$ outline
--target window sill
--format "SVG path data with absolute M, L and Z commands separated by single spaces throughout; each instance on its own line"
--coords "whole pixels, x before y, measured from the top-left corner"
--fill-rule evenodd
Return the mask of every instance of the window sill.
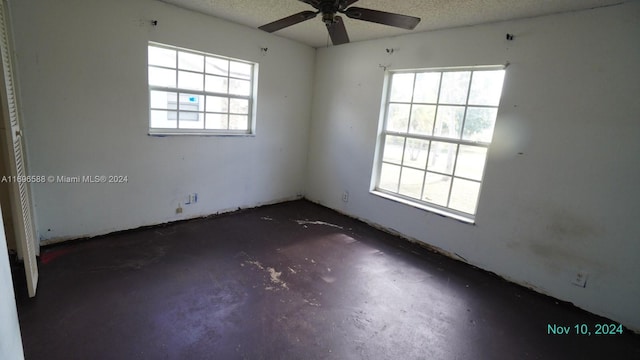
M 370 191 L 371 194 L 390 200 L 406 205 L 425 211 L 456 220 L 461 222 L 467 224 L 475 225 L 475 218 L 465 216 L 455 213 L 430 206 L 418 203 L 398 196 L 374 189 Z
M 255 133 L 239 132 L 219 132 L 211 131 L 213 132 L 191 131 L 183 131 L 159 130 L 154 130 L 150 129 L 148 133 L 149 136 L 157 137 L 174 136 L 194 136 L 217 137 L 256 137 Z

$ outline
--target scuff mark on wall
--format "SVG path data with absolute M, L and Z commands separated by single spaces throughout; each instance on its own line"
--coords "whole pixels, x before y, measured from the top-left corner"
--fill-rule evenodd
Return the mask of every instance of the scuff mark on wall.
M 559 211 L 552 215 L 546 228 L 549 233 L 561 239 L 568 238 L 573 238 L 579 241 L 584 241 L 585 238 L 598 236 L 602 231 L 594 220 L 588 220 L 565 211 Z

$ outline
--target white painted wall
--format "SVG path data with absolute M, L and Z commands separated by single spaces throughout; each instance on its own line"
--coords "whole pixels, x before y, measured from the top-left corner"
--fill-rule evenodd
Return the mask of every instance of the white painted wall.
M 3 222 L 0 220 L 0 358 L 3 359 L 13 360 L 24 359 L 21 335 L 20 331 L 13 287 L 10 265 L 9 266 L 7 247 Z
M 463 257 L 472 264 L 640 330 L 640 258 L 640 189 L 640 140 L 640 80 L 637 67 L 640 62 L 640 3 L 633 2 L 624 5 L 517 21 L 423 33 L 322 49 L 318 50 L 308 168 L 308 198 L 346 213 L 397 231 L 407 236 Z M 369 193 L 384 74 L 379 65 L 391 65 L 391 69 L 500 64 L 511 63 L 507 71 L 494 142 L 490 150 L 475 226 L 465 224 L 375 196 Z M 588 285 L 585 289 L 571 285 L 570 281 L 579 269 L 589 273 Z M 349 203 L 343 203 L 340 195 L 346 190 L 350 192 Z M 505 41 L 505 33 L 515 34 L 515 41 Z M 387 55 L 385 48 L 395 48 L 393 55 Z
M 315 49 L 253 29 L 150 0 L 28 0 L 11 2 L 18 73 L 31 175 L 127 175 L 128 184 L 34 184 L 32 188 L 37 218 L 37 229 L 41 240 L 82 237 L 262 204 L 296 197 L 304 192 Z M 155 41 L 231 57 L 255 61 L 260 65 L 257 111 L 257 135 L 253 137 L 148 137 L 147 41 Z M 184 214 L 176 215 L 175 208 L 193 192 L 199 195 L 198 204 L 183 206 Z M 157 28 L 150 25 L 151 18 L 159 21 Z M 263 56 L 260 47 L 268 47 L 268 53 Z

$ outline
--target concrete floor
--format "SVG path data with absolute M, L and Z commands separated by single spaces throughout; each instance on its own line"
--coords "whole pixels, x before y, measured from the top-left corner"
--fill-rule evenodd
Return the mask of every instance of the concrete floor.
M 505 281 L 493 275 L 429 251 L 308 201 L 296 201 L 214 217 L 125 232 L 44 248 L 40 260 L 40 281 L 37 298 L 28 299 L 21 269 L 13 269 L 26 359 L 537 359 L 640 359 L 640 337 L 625 329 L 623 335 L 577 336 L 573 327 L 577 324 L 587 324 L 593 332 L 595 324 L 607 324 L 611 321 Z M 570 326 L 571 335 L 548 335 L 548 324 Z

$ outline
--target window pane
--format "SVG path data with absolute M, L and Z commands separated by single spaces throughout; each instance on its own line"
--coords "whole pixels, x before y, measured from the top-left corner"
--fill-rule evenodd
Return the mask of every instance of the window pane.
M 203 95 L 194 94 L 180 93 L 179 96 L 179 110 L 198 111 L 204 111 Z
M 228 76 L 229 62 L 228 60 L 220 59 L 218 58 L 206 57 L 206 72 L 212 74 L 217 75 Z
M 210 129 L 227 130 L 228 128 L 228 115 L 224 114 L 206 114 L 206 129 Z
M 254 64 L 243 60 L 232 61 L 212 54 L 205 54 L 194 50 L 180 49 L 169 46 L 154 46 L 148 43 L 148 67 L 150 128 L 156 127 L 169 129 L 210 130 L 241 130 L 246 133 L 252 129 L 251 116 L 254 91 Z
M 199 113 L 195 112 L 179 112 L 179 122 L 180 120 L 179 128 L 184 128 L 184 127 L 181 122 L 197 122 L 199 119 Z
M 200 112 L 179 112 L 179 128 L 184 129 L 204 129 L 204 114 Z
M 154 86 L 166 87 L 170 87 L 175 88 L 176 86 L 176 71 L 174 70 L 165 69 L 153 67 L 149 67 L 149 85 Z
M 436 106 L 432 105 L 413 105 L 411 112 L 411 123 L 409 128 L 409 132 L 414 134 L 431 135 L 433 130 L 434 121 Z
M 392 79 L 392 84 L 390 97 L 390 101 L 395 102 L 410 102 L 412 97 L 413 84 L 414 78 L 413 72 L 408 74 L 393 74 Z
M 442 81 L 439 103 L 444 104 L 464 104 L 466 103 L 470 77 L 470 72 L 467 71 L 463 72 L 443 72 Z
M 479 191 L 484 172 L 489 145 L 493 135 L 505 72 L 504 70 L 461 70 L 454 71 L 425 70 L 412 72 L 407 71 L 391 73 L 385 110 L 382 153 L 378 159 L 380 168 L 377 188 L 403 195 L 404 199 L 415 198 L 420 203 L 429 203 L 454 210 L 458 214 L 465 212 L 471 220 L 475 214 Z
M 229 98 L 212 96 L 206 96 L 206 112 L 221 112 L 226 113 L 229 109 Z
M 428 161 L 427 170 L 448 174 L 452 174 L 453 170 L 453 167 L 456 155 L 457 145 L 443 142 L 432 141 Z
M 249 106 L 249 101 L 245 99 L 239 99 L 231 98 L 230 101 L 230 111 L 231 113 L 242 114 L 248 114 Z
M 205 91 L 210 92 L 220 93 L 224 93 L 224 94 L 228 93 L 228 78 L 224 77 L 206 75 Z
M 183 71 L 179 71 L 178 76 L 178 87 L 182 89 L 198 90 L 201 91 L 203 90 L 203 75 L 201 74 L 192 73 Z
M 461 106 L 439 106 L 437 110 L 437 116 L 434 131 L 434 135 L 437 136 L 449 138 L 459 139 L 460 137 L 461 130 L 465 107 Z
M 172 92 L 154 91 L 150 91 L 150 107 L 158 109 L 177 109 L 177 93 Z
M 416 75 L 414 95 L 413 96 L 413 102 L 424 103 L 436 103 L 438 98 L 438 94 L 440 82 L 441 73 L 437 72 L 431 72 L 429 73 L 421 73 Z
M 451 181 L 451 177 L 443 175 L 431 173 L 427 173 L 425 179 L 423 199 L 426 201 L 439 205 L 443 206 L 447 206 L 447 203 Z
M 176 116 L 175 112 L 162 111 L 158 110 L 151 110 L 150 121 L 150 128 L 164 128 L 175 129 L 177 126 Z
M 467 140 L 487 142 L 491 142 L 494 130 L 495 123 L 497 115 L 497 108 L 486 108 L 468 107 L 466 117 L 463 134 L 463 139 Z
M 458 152 L 458 158 L 456 164 L 455 175 L 459 177 L 463 177 L 481 181 L 485 164 L 487 149 L 483 147 L 461 145 Z
M 234 77 L 245 79 L 251 79 L 252 67 L 250 64 L 238 62 L 231 61 L 230 64 L 230 72 L 229 76 Z
M 417 170 L 404 167 L 402 169 L 401 179 L 399 187 L 399 193 L 413 198 L 420 199 L 421 194 L 422 190 L 422 186 L 424 177 L 424 172 Z
M 200 72 L 204 72 L 204 56 L 196 54 L 181 52 L 180 50 L 178 53 L 178 68 L 184 70 L 188 70 Z
M 400 166 L 389 164 L 383 163 L 381 169 L 379 185 L 378 188 L 394 192 L 397 192 L 399 183 L 400 170 Z
M 480 186 L 479 182 L 457 179 L 454 179 L 449 207 L 470 214 L 475 214 L 476 207 L 479 193 Z
M 229 129 L 234 130 L 248 130 L 248 116 L 244 115 L 230 115 L 229 118 Z
M 409 118 L 409 114 L 411 106 L 406 104 L 389 104 L 386 128 L 390 131 L 401 132 L 407 133 Z
M 383 161 L 396 163 L 399 164 L 401 163 L 404 145 L 404 137 L 394 136 L 386 136 L 383 157 Z
M 241 80 L 235 79 L 229 79 L 229 93 L 232 94 L 236 95 L 247 96 L 251 95 L 251 85 L 250 81 Z
M 176 51 L 168 49 L 150 46 L 148 48 L 148 64 L 174 68 L 176 67 Z
M 474 72 L 469 97 L 469 105 L 483 105 L 498 106 L 500 99 L 505 72 L 504 70 L 497 70 L 495 71 L 480 71 Z
M 429 140 L 413 139 L 407 139 L 406 147 L 404 151 L 404 157 L 403 164 L 406 165 L 419 168 L 425 170 L 426 162 L 429 150 Z

